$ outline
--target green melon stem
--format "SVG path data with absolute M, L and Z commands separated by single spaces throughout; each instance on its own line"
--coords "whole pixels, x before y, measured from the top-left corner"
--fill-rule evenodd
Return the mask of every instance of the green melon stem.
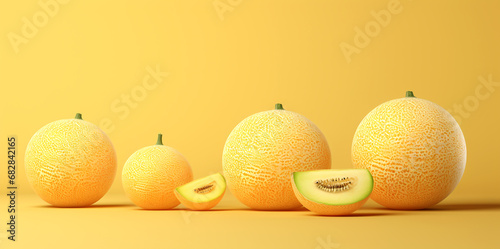
M 75 117 L 75 119 L 79 119 L 82 120 L 82 114 L 81 113 L 77 113 Z
M 159 132 L 157 141 L 156 145 L 163 145 L 162 138 L 162 134 L 160 133 Z
M 284 110 L 284 109 L 281 103 L 277 103 L 276 105 L 275 103 L 275 110 Z
M 412 91 L 407 91 L 406 93 L 406 97 L 415 97 Z

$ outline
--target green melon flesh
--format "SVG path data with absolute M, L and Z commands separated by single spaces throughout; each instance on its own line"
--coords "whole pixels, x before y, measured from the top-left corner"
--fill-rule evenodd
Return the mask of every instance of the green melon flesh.
M 202 203 L 211 201 L 218 198 L 225 192 L 226 186 L 226 182 L 224 178 L 220 173 L 216 173 L 203 178 L 198 179 L 177 188 L 176 187 L 176 191 L 186 199 L 194 203 Z M 212 184 L 213 186 L 212 190 L 207 193 L 197 193 L 195 190 L 203 187 L 209 185 L 207 184 Z
M 317 203 L 329 205 L 349 205 L 363 200 L 371 194 L 373 187 L 373 179 L 371 173 L 365 169 L 331 170 L 319 170 L 293 173 L 293 180 L 298 191 L 306 198 Z M 328 186 L 337 185 L 351 181 L 351 183 L 348 190 L 340 190 L 334 191 L 330 188 L 326 190 L 320 188 L 316 182 L 320 180 L 324 182 L 330 179 L 338 179 L 338 181 Z M 346 178 L 349 177 L 349 180 L 341 180 L 342 178 Z

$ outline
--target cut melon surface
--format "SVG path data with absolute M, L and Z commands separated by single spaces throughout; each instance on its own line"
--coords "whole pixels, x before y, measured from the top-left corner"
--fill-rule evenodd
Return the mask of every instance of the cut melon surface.
M 224 177 L 220 173 L 216 173 L 203 178 L 198 179 L 183 185 L 175 189 L 175 194 L 179 201 L 188 208 L 194 210 L 207 210 L 217 205 L 222 198 L 225 192 L 226 188 L 226 182 Z
M 349 214 L 360 208 L 369 198 L 373 188 L 373 179 L 371 173 L 365 169 L 332 170 L 320 170 L 301 172 L 294 172 L 292 175 L 292 181 L 295 194 L 302 205 L 308 209 L 319 214 L 326 215 L 344 215 Z

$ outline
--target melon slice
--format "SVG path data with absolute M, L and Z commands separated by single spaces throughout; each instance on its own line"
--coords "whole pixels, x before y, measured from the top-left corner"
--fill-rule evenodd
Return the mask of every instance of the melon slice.
M 225 192 L 226 188 L 226 182 L 224 177 L 220 173 L 216 173 L 200 179 L 195 180 L 179 187 L 175 189 L 175 194 L 179 201 L 188 208 L 194 210 L 208 210 L 212 208 L 218 204 L 222 198 Z
M 321 215 L 347 215 L 357 210 L 368 200 L 373 188 L 373 179 L 371 173 L 365 169 L 358 169 L 336 170 L 331 169 L 329 170 L 319 170 L 300 172 L 294 172 L 292 175 L 293 188 L 296 196 L 302 205 L 308 209 Z

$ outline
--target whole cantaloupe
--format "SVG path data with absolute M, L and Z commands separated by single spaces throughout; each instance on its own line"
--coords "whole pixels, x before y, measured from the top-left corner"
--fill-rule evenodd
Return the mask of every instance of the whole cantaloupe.
M 113 146 L 107 135 L 95 125 L 81 119 L 81 114 L 77 114 L 75 119 L 68 119 L 60 120 L 47 124 L 35 133 L 28 144 L 25 155 L 25 167 L 29 183 L 41 198 L 52 205 L 62 207 L 79 207 L 88 206 L 99 200 L 109 189 L 114 179 L 116 171 L 116 154 Z
M 294 193 L 291 182 L 291 173 L 298 171 L 306 171 L 318 169 L 329 169 L 331 164 L 331 157 L 329 147 L 325 137 L 315 124 L 300 114 L 282 109 L 281 104 L 276 104 L 276 109 L 262 112 L 249 116 L 237 125 L 230 134 L 225 144 L 223 154 L 223 171 L 229 190 L 244 204 L 254 209 L 265 210 L 290 210 L 301 206 Z
M 423 209 L 437 204 L 449 195 L 458 184 L 463 174 L 466 163 L 466 143 L 461 129 L 450 113 L 436 104 L 430 101 L 414 97 L 412 91 L 407 91 L 407 97 L 385 102 L 374 109 L 362 120 L 355 133 L 352 145 L 352 161 L 355 167 L 369 169 L 374 179 L 374 187 L 371 198 L 383 206 L 394 209 Z
M 162 140 L 162 134 L 158 134 L 157 144 L 140 149 L 132 154 L 125 163 L 122 174 L 122 184 L 127 195 L 132 201 L 136 205 L 144 209 L 170 209 L 175 207 L 180 204 L 174 193 L 174 189 L 193 180 L 192 170 L 187 161 L 181 153 L 171 147 L 163 145 Z

